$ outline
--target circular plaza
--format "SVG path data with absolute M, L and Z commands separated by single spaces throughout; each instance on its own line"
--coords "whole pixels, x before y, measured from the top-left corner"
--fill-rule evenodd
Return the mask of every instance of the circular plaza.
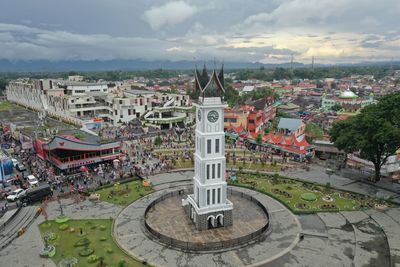
M 164 244 L 169 246 L 188 251 L 194 251 L 221 250 L 228 249 L 259 240 L 265 238 L 269 225 L 269 218 L 267 210 L 261 203 L 252 197 L 242 192 L 231 189 L 227 190 L 228 196 L 235 208 L 233 214 L 233 225 L 230 227 L 222 227 L 205 230 L 198 230 L 190 219 L 182 205 L 182 199 L 186 198 L 192 191 L 184 189 L 168 193 L 153 201 L 146 210 L 144 224 L 146 229 L 149 233 L 150 238 L 154 238 Z
M 252 265 L 257 266 L 271 262 L 289 252 L 299 241 L 301 226 L 297 218 L 283 205 L 274 199 L 264 194 L 245 188 L 234 188 L 228 187 L 228 195 L 235 206 L 234 213 L 234 225 L 230 227 L 197 231 L 182 207 L 182 200 L 187 193 L 179 195 L 179 191 L 187 192 L 192 187 L 183 181 L 158 190 L 137 200 L 122 210 L 114 221 L 113 236 L 118 245 L 130 255 L 153 266 L 219 266 L 223 265 L 232 266 Z M 246 239 L 244 243 L 235 243 L 231 240 L 250 236 L 256 232 L 257 237 Z M 181 246 L 163 241 L 161 235 L 166 239 L 172 239 L 179 240 Z M 195 245 L 197 249 L 184 249 L 188 244 Z M 259 232 L 267 224 L 269 228 L 264 232 Z M 145 224 L 151 227 L 156 233 L 151 233 Z M 265 207 L 267 214 L 256 202 Z M 209 249 L 204 247 L 208 245 Z

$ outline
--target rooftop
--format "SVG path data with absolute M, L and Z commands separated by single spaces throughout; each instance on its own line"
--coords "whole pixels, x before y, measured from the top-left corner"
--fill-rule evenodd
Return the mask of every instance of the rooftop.
M 351 99 L 358 98 L 358 96 L 353 92 L 349 89 L 345 90 L 347 91 L 342 92 L 339 96 L 339 98 L 346 99 Z
M 299 128 L 302 123 L 302 120 L 300 119 L 284 118 L 280 118 L 278 126 L 278 129 L 287 129 L 291 131 L 291 132 L 295 131 Z

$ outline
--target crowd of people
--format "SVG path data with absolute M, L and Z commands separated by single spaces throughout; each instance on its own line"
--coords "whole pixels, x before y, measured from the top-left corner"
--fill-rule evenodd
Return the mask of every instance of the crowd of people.
M 99 130 L 99 134 L 104 138 L 115 140 L 121 143 L 121 150 L 124 156 L 116 160 L 91 166 L 80 167 L 63 173 L 57 173 L 49 163 L 37 157 L 33 150 L 22 150 L 21 146 L 16 142 L 11 139 L 2 139 L 1 143 L 8 142 L 14 147 L 14 155 L 22 164 L 26 166 L 27 172 L 34 175 L 38 179 L 40 183 L 49 183 L 56 194 L 79 192 L 88 188 L 94 188 L 111 183 L 119 179 L 138 175 L 144 178 L 162 172 L 168 171 L 172 166 L 174 161 L 180 160 L 184 161 L 189 160 L 193 161 L 193 150 L 189 149 L 194 147 L 194 132 L 192 127 L 182 128 L 176 127 L 169 130 L 160 130 L 145 134 L 140 126 L 134 124 L 130 124 L 121 128 L 111 127 L 107 127 Z M 246 155 L 235 152 L 236 149 L 246 150 L 249 148 L 244 145 L 233 142 L 228 142 L 226 148 L 233 151 L 227 151 L 227 161 L 264 162 L 273 161 L 273 157 L 272 153 L 264 153 L 260 156 L 254 150 Z M 24 180 L 26 173 L 20 173 L 19 178 L 24 182 L 20 185 L 25 188 L 29 186 Z

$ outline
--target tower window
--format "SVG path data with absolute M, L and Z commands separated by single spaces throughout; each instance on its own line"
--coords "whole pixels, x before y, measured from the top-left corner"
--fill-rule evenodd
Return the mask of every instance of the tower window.
M 217 178 L 221 178 L 221 163 L 218 163 L 217 174 Z
M 212 164 L 212 179 L 215 179 L 215 164 Z
M 219 146 L 220 142 L 219 144 L 219 139 L 216 139 L 215 142 L 215 153 L 219 153 L 220 147 Z
M 212 189 L 212 204 L 215 204 L 215 189 Z
M 207 190 L 207 205 L 210 205 L 210 190 Z
M 207 153 L 210 154 L 211 154 L 211 141 L 209 138 L 207 141 Z
M 218 188 L 217 191 L 217 198 L 218 204 L 221 203 L 221 188 Z
M 206 166 L 207 171 L 206 169 L 206 176 L 207 180 L 210 179 L 210 166 L 208 163 Z

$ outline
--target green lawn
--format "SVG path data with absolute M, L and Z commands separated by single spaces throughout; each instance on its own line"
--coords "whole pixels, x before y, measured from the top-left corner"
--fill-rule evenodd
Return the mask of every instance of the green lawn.
M 133 181 L 128 183 L 120 184 L 117 183 L 112 186 L 97 190 L 95 193 L 100 193 L 100 200 L 120 205 L 127 205 L 133 202 L 139 198 L 152 192 L 153 192 L 153 189 L 149 187 L 144 187 L 141 180 L 136 180 L 138 181 Z
M 236 161 L 236 165 L 233 164 L 233 161 L 231 161 L 227 163 L 227 168 L 228 172 L 231 168 L 239 169 L 240 168 L 251 170 L 260 171 L 277 172 L 280 171 L 280 165 L 274 166 L 268 163 L 265 164 L 248 162 L 244 164 L 240 161 Z M 190 168 L 194 168 L 194 166 L 191 160 L 176 160 L 174 165 L 170 160 L 170 166 L 171 166 L 175 169 Z
M 8 110 L 15 109 L 16 106 L 10 102 L 6 101 L 5 102 L 1 102 L 0 105 L 0 112 L 6 111 Z
M 234 165 L 232 160 L 227 163 L 227 170 L 231 169 L 232 167 L 234 168 L 238 168 L 238 170 L 241 166 L 244 169 L 259 171 L 263 171 L 276 172 L 280 171 L 281 167 L 282 166 L 278 165 L 275 166 L 268 163 L 263 164 L 259 163 L 246 162 L 244 165 L 243 162 L 239 161 L 236 161 L 236 165 Z
M 90 242 L 87 248 L 95 250 L 92 255 L 100 257 L 104 257 L 104 261 L 109 267 L 113 266 L 117 267 L 130 266 L 145 266 L 140 262 L 125 254 L 116 244 L 113 240 L 111 235 L 112 229 L 112 219 L 97 219 L 93 220 L 71 220 L 67 222 L 69 227 L 65 230 L 59 230 L 60 225 L 53 221 L 44 222 L 38 226 L 43 237 L 47 233 L 51 232 L 56 234 L 56 239 L 48 242 L 56 247 L 56 253 L 52 260 L 58 265 L 61 260 L 70 257 L 75 257 L 78 261 L 77 267 L 94 267 L 99 264 L 99 260 L 93 263 L 88 263 L 88 257 L 79 256 L 79 252 L 86 247 L 84 246 L 75 247 L 74 245 L 81 239 L 87 238 Z M 82 228 L 84 235 L 80 236 L 80 228 Z M 125 265 L 121 263 L 125 261 Z
M 296 213 L 303 213 L 329 211 L 348 211 L 359 210 L 369 208 L 373 208 L 375 204 L 381 203 L 382 200 L 355 193 L 343 191 L 322 185 L 304 182 L 279 176 L 243 174 L 238 174 L 238 182 L 228 182 L 232 185 L 237 185 L 253 189 L 269 195 L 279 200 Z M 313 194 L 317 200 L 310 201 L 306 199 L 314 199 Z M 386 204 L 390 206 L 387 202 Z

